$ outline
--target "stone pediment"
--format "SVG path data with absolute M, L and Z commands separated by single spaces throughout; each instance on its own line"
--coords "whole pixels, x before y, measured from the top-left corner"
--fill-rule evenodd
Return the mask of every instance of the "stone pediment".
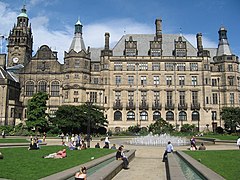
M 34 57 L 32 58 L 35 59 L 45 60 L 56 59 L 57 61 L 57 57 L 56 52 L 54 52 L 46 45 L 42 45 L 38 50 Z
M 73 50 L 71 50 L 67 53 L 65 50 L 65 57 L 70 57 L 74 56 L 77 57 L 90 58 L 90 53 L 86 53 L 86 51 L 84 50 L 80 50 L 82 51 L 76 52 L 76 51 L 72 49 Z

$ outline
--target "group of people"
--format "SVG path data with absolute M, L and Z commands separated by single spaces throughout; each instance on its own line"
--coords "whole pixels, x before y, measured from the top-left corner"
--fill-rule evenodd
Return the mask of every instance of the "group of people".
M 202 144 L 198 147 L 200 148 L 197 148 L 196 143 L 195 137 L 193 135 L 191 139 L 190 138 L 190 143 L 191 147 L 190 145 L 190 150 L 206 150 L 206 148 L 204 144 L 205 143 L 200 143 Z
M 30 143 L 28 149 L 29 150 L 36 150 L 40 149 L 39 143 L 40 141 L 37 137 L 33 138 L 31 135 L 30 139 Z
M 123 150 L 124 146 L 122 144 L 118 149 L 118 150 L 116 154 L 116 160 L 122 160 L 123 162 L 123 169 L 130 169 L 128 167 L 129 163 L 128 159 L 125 155 Z

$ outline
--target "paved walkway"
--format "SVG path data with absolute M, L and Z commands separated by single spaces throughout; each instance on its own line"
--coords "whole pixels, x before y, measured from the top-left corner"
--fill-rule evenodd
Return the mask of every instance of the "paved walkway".
M 130 163 L 129 168 L 131 169 L 126 170 L 122 170 L 112 179 L 115 180 L 140 180 L 144 179 L 153 180 L 166 180 L 166 176 L 165 163 L 162 162 L 162 156 L 164 152 L 165 148 L 165 147 L 143 146 L 135 146 L 127 144 L 128 139 L 110 139 L 111 143 L 111 146 L 114 142 L 118 148 L 120 144 L 124 144 L 126 150 L 127 149 L 136 149 L 136 155 L 134 159 Z M 235 145 L 237 144 L 227 143 L 218 143 L 214 144 L 206 144 L 207 150 L 222 150 L 233 149 L 237 149 L 239 148 Z M 61 140 L 59 139 L 47 139 L 46 142 L 50 145 L 59 145 L 61 144 Z M 186 149 L 190 146 L 181 146 L 177 147 L 174 147 L 174 150 L 188 150 Z M 103 142 L 101 141 L 92 141 L 91 143 L 91 147 L 94 147 L 97 142 L 99 142 L 100 143 L 100 147 L 103 147 Z

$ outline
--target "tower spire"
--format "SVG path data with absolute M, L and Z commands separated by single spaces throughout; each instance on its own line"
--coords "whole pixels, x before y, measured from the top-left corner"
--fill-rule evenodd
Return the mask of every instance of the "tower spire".
M 230 49 L 227 37 L 227 30 L 223 27 L 221 27 L 218 32 L 219 36 L 219 40 L 217 52 L 217 56 L 228 55 L 232 55 L 232 53 Z

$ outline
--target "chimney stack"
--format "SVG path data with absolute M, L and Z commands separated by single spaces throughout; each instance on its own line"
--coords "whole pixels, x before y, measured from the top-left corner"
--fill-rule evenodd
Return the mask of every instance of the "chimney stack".
M 162 20 L 160 19 L 156 19 L 155 23 L 156 27 L 156 36 L 158 40 L 161 40 L 162 38 Z
M 197 33 L 196 37 L 197 39 L 197 47 L 198 51 L 202 51 L 203 50 L 202 39 L 202 33 Z
M 105 50 L 109 50 L 109 41 L 110 35 L 107 31 L 105 34 Z

